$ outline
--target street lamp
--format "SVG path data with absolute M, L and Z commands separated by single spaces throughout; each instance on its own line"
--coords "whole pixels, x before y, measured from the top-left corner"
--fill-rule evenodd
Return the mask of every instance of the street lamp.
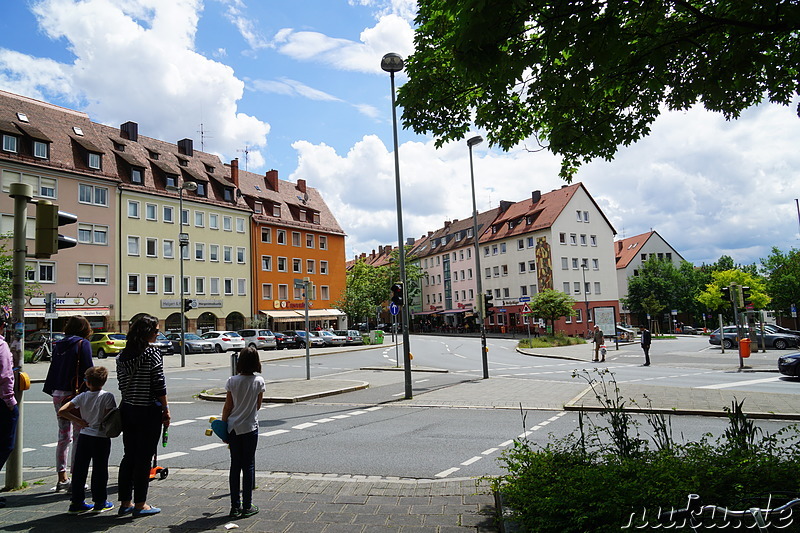
M 480 258 L 477 210 L 474 178 L 473 159 L 473 146 L 480 144 L 484 139 L 480 136 L 475 136 L 467 140 L 467 144 L 469 149 L 471 186 L 473 210 L 473 232 L 475 255 L 476 274 L 477 288 L 476 301 L 483 297 L 482 274 Z M 483 379 L 489 378 L 488 369 L 488 358 L 486 344 L 484 306 L 477 305 L 480 324 L 481 342 L 481 348 L 483 367 Z
M 197 183 L 190 181 L 184 181 L 180 187 L 174 186 L 168 186 L 167 189 L 179 192 L 179 218 L 180 222 L 179 227 L 180 265 L 180 301 L 179 305 L 180 309 L 181 321 L 180 351 L 181 359 L 181 367 L 185 367 L 186 363 L 185 338 L 186 323 L 185 322 L 185 299 L 184 276 L 184 248 L 189 245 L 189 238 L 188 233 L 183 232 L 184 221 L 183 218 L 183 191 L 197 191 Z
M 586 316 L 585 320 L 587 325 L 587 330 L 589 326 L 590 316 L 590 312 L 586 282 L 586 276 L 585 274 L 588 269 L 588 265 L 585 260 L 582 264 L 583 288 L 584 297 L 586 310 Z
M 402 70 L 404 63 L 400 55 L 395 53 L 388 53 L 381 59 L 381 68 L 390 74 L 393 128 L 397 215 L 399 255 L 400 281 L 403 288 L 403 304 L 400 308 L 403 336 L 405 398 L 410 400 L 413 396 L 411 369 L 411 364 L 408 325 L 409 327 L 407 288 L 405 268 L 405 246 L 403 233 L 402 210 L 398 142 L 395 89 L 394 73 Z

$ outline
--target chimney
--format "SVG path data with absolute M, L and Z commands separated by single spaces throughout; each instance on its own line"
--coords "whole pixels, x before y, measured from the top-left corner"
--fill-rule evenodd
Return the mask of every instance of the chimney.
M 448 229 L 450 227 L 451 223 L 450 221 L 445 221 L 444 224 L 444 229 Z
M 378 250 L 378 255 L 382 255 L 384 251 L 384 247 L 379 245 Z
M 406 245 L 411 246 L 413 246 L 415 242 L 415 239 L 412 237 L 408 237 L 406 240 Z
M 430 237 L 432 236 L 433 232 L 434 231 L 428 231 L 427 236 Z
M 500 208 L 500 213 L 504 213 L 512 204 L 513 206 L 513 202 L 507 201 L 500 201 L 500 205 L 499 210 Z
M 279 186 L 278 171 L 273 169 L 265 172 L 265 182 L 268 188 L 273 191 L 279 192 Z
M 138 124 L 135 122 L 129 121 L 120 125 L 120 136 L 129 140 L 133 142 L 138 142 Z
M 305 193 L 306 193 L 306 180 L 304 179 L 298 179 L 297 182 L 297 188 L 300 192 Z
M 190 157 L 193 156 L 193 140 L 188 138 L 181 139 L 177 143 L 179 153 Z
M 239 177 L 238 173 L 239 169 L 238 164 L 238 158 L 236 158 L 231 161 L 230 167 L 231 169 L 230 173 L 231 175 L 231 180 L 235 187 L 239 188 Z
M 541 191 L 539 190 L 537 190 L 532 192 L 532 203 L 538 203 L 541 198 Z
M 370 257 L 374 258 L 375 256 L 375 252 L 374 248 L 371 252 Z

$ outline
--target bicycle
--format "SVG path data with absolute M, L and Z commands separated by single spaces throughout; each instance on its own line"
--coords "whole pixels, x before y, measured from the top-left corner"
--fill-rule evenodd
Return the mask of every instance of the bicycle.
M 42 360 L 50 360 L 52 357 L 52 353 L 48 342 L 44 342 L 33 352 L 32 362 L 36 363 Z
M 737 511 L 714 505 L 703 505 L 698 494 L 689 494 L 686 508 L 664 512 L 659 515 L 659 522 L 666 528 L 684 527 L 687 523 L 694 531 L 731 526 L 735 529 L 749 529 L 755 527 L 761 533 L 767 532 L 769 527 L 773 524 L 770 515 L 777 516 L 776 528 L 781 529 L 788 527 L 792 522 L 792 508 L 800 505 L 800 499 L 795 498 L 783 505 L 773 508 L 766 508 L 752 507 L 745 510 Z M 706 511 L 710 512 L 711 520 L 723 520 L 725 524 L 703 524 L 703 516 Z M 749 518 L 753 520 L 752 524 L 747 523 Z M 772 497 L 770 494 L 768 505 L 770 505 Z

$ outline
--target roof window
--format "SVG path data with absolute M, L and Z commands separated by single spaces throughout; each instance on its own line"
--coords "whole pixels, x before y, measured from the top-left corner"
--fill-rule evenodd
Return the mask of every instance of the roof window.
M 73 130 L 76 135 L 83 136 L 84 134 L 82 128 L 81 128 L 77 126 L 73 126 Z
M 24 113 L 18 112 L 17 115 L 18 119 L 23 122 L 28 123 L 29 123 L 29 120 L 26 114 Z

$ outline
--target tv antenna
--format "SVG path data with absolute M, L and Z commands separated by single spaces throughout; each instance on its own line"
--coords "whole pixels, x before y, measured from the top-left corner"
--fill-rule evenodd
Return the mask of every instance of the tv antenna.
M 244 169 L 246 172 L 248 169 L 248 162 L 249 152 L 250 154 L 249 146 L 246 145 L 244 149 L 240 149 L 236 151 L 243 154 L 244 152 L 244 158 L 245 162 Z
M 197 131 L 200 135 L 201 147 L 201 152 L 205 152 L 204 146 L 206 137 L 207 138 L 214 138 L 212 137 L 207 135 L 206 131 L 204 129 L 204 125 L 201 121 L 200 125 L 200 129 Z

